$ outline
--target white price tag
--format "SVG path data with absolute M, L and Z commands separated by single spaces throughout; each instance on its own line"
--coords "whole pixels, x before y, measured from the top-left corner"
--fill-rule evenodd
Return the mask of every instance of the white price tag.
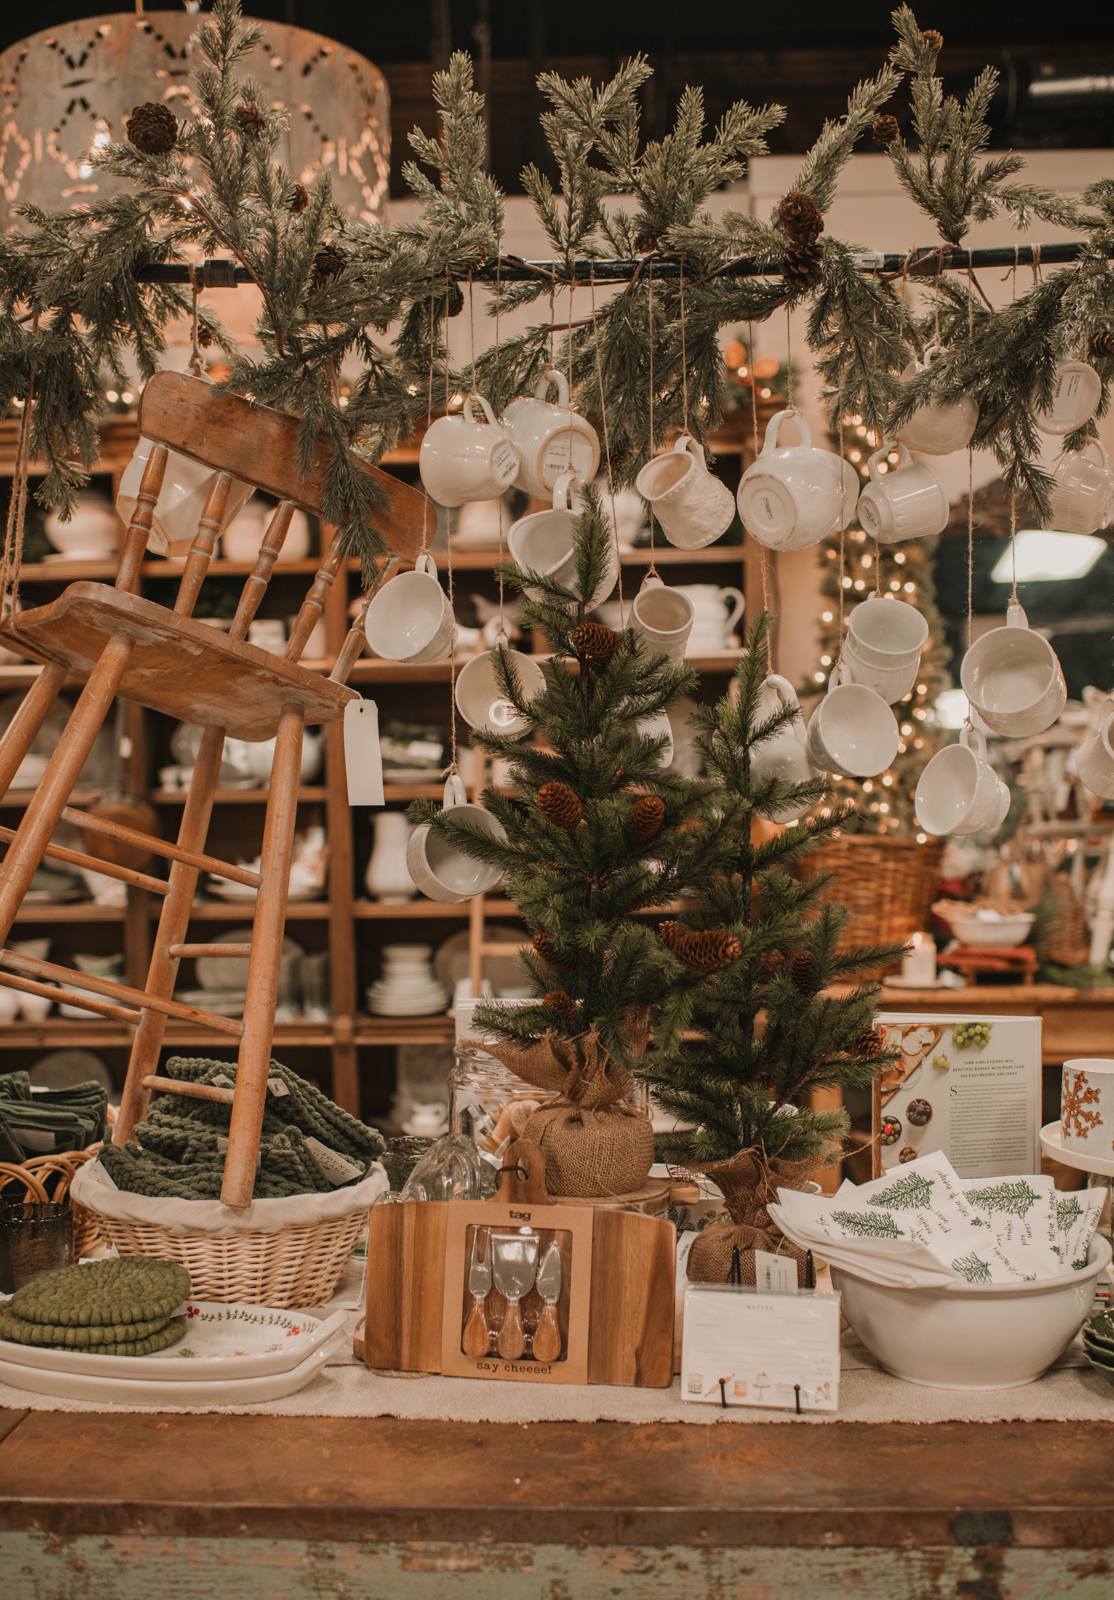
M 282 1079 L 275 1077 L 268 1077 L 267 1086 L 269 1094 L 276 1098 L 280 1098 L 289 1095 L 290 1092 L 288 1087 Z
M 224 1074 L 217 1074 L 210 1082 L 215 1086 L 235 1089 L 235 1080 Z
M 776 1294 L 796 1294 L 798 1290 L 796 1263 L 792 1258 L 762 1251 L 755 1250 L 756 1289 L 760 1292 Z
M 328 1181 L 335 1187 L 340 1186 L 362 1176 L 361 1168 L 313 1138 L 308 1136 L 305 1140 L 305 1146 Z
M 385 802 L 381 753 L 379 738 L 377 705 L 373 700 L 357 699 L 346 703 L 344 714 L 344 745 L 349 805 L 382 806 Z

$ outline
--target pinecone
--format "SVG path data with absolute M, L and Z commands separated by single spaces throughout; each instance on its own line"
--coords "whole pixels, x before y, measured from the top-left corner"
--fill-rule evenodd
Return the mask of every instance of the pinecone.
M 812 979 L 813 957 L 810 951 L 796 951 L 790 956 L 788 966 L 788 975 L 795 988 L 803 995 L 810 995 L 816 991 Z
M 567 971 L 572 970 L 570 963 L 559 957 L 544 933 L 538 932 L 532 936 L 532 942 L 536 953 L 546 964 L 560 971 Z
M 659 924 L 658 934 L 664 946 L 674 954 L 678 954 L 681 943 L 686 936 L 679 926 L 675 921 L 668 921 Z
M 577 1016 L 575 1004 L 565 991 L 550 991 L 543 997 L 542 1004 L 545 1008 L 564 1018 L 568 1023 L 575 1023 Z
M 787 236 L 794 244 L 803 245 L 812 244 L 824 230 L 824 217 L 814 201 L 809 195 L 799 191 L 792 191 L 783 197 L 778 206 L 778 217 Z
M 665 803 L 659 796 L 647 795 L 635 802 L 630 814 L 632 828 L 636 836 L 641 842 L 646 843 L 655 838 L 660 831 L 665 815 Z
M 450 282 L 445 295 L 444 306 L 444 316 L 451 318 L 460 315 L 464 307 L 464 298 L 462 290 L 455 282 Z
M 590 622 L 580 624 L 571 631 L 570 640 L 579 657 L 593 665 L 603 665 L 613 657 L 620 647 L 621 641 L 619 634 L 602 624 Z
M 246 134 L 255 135 L 263 133 L 267 127 L 267 118 L 257 105 L 249 101 L 241 101 L 237 107 L 236 116 L 241 128 Z
M 199 323 L 198 330 L 198 343 L 201 348 L 208 348 L 212 346 L 214 342 L 214 336 L 212 331 L 208 326 L 203 323 Z
M 921 36 L 924 42 L 937 56 L 943 47 L 944 42 L 943 35 L 936 29 L 922 30 Z
M 861 1060 L 874 1060 L 881 1054 L 885 1047 L 885 1038 L 883 1030 L 874 1027 L 866 1029 L 854 1042 L 850 1053 Z
M 1090 356 L 1099 359 L 1109 359 L 1114 357 L 1114 330 L 1107 329 L 1095 332 L 1090 337 L 1088 347 Z
M 721 969 L 739 958 L 742 952 L 742 945 L 738 937 L 721 930 L 709 930 L 700 932 L 693 932 L 682 936 L 679 949 L 674 951 L 680 961 L 691 970 L 709 972 Z
M 329 242 L 315 255 L 311 280 L 312 287 L 319 288 L 323 286 L 331 279 L 339 275 L 344 269 L 348 260 L 346 252 L 335 243 Z
M 133 108 L 132 116 L 126 121 L 125 128 L 128 141 L 142 153 L 152 155 L 166 153 L 174 147 L 177 139 L 178 123 L 172 111 L 167 106 L 157 103 L 147 102 Z
M 872 123 L 871 132 L 872 139 L 877 145 L 885 147 L 894 143 L 900 136 L 900 127 L 897 118 L 890 114 L 879 114 Z
M 760 967 L 762 978 L 767 980 L 774 976 L 783 963 L 784 958 L 781 952 L 774 950 L 768 950 L 761 953 L 760 960 Z
M 622 786 L 625 781 L 625 769 L 619 766 L 615 771 L 610 783 L 610 788 L 614 790 Z
M 658 236 L 648 232 L 641 232 L 634 237 L 634 251 L 639 254 L 651 253 L 658 248 Z
M 781 268 L 784 281 L 791 297 L 796 297 L 819 282 L 821 274 L 822 251 L 817 244 L 788 246 L 782 258 Z
M 309 191 L 302 183 L 295 183 L 290 198 L 287 203 L 287 209 L 294 215 L 300 215 L 306 208 L 309 202 Z
M 572 790 L 559 781 L 552 781 L 542 786 L 537 795 L 539 808 L 547 820 L 566 831 L 571 832 L 579 826 L 583 816 L 583 805 Z

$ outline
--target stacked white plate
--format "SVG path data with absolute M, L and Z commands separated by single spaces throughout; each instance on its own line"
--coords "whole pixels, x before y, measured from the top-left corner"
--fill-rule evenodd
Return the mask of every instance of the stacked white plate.
M 427 945 L 390 945 L 383 948 L 383 976 L 367 990 L 368 1011 L 385 1016 L 421 1016 L 445 1011 L 449 1002 L 449 993 L 435 977 L 431 967 L 432 947 Z
M 339 1310 L 323 1320 L 316 1312 L 282 1310 L 241 1303 L 226 1304 L 189 1300 L 182 1311 L 188 1326 L 180 1342 L 143 1357 L 93 1355 L 79 1350 L 39 1348 L 0 1339 L 0 1383 L 68 1399 L 136 1405 L 199 1407 L 249 1404 L 282 1398 L 303 1388 L 323 1368 L 336 1337 L 345 1325 L 347 1313 Z

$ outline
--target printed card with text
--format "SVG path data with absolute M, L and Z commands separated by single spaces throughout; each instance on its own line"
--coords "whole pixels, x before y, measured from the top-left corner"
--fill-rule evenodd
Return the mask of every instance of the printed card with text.
M 723 1285 L 689 1286 L 685 1292 L 681 1385 L 683 1400 L 696 1403 L 790 1409 L 800 1411 L 837 1411 L 840 1368 L 840 1294 L 810 1290 L 792 1294 L 769 1293 Z

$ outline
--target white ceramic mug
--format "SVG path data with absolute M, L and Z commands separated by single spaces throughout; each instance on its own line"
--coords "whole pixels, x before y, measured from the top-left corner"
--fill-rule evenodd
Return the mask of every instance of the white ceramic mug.
M 869 459 L 870 482 L 862 491 L 857 507 L 860 526 L 881 543 L 892 543 L 941 533 L 949 518 L 949 503 L 946 490 L 935 470 L 925 461 L 913 461 L 904 443 L 899 444 L 899 463 L 892 471 L 881 473 L 881 460 L 893 447 L 888 439 Z
M 899 732 L 893 713 L 883 699 L 871 689 L 846 681 L 843 669 L 837 665 L 832 671 L 827 692 L 811 715 L 806 736 L 806 748 L 809 759 L 816 769 L 850 777 L 872 777 L 887 769 L 898 752 Z
M 411 664 L 420 664 L 444 660 L 452 647 L 455 617 L 447 597 L 438 580 L 435 562 L 427 553 L 418 558 L 413 571 L 399 574 L 379 590 L 372 600 L 365 617 L 364 628 L 368 642 L 375 654 L 385 659 Z
M 1009 604 L 1006 625 L 982 635 L 968 650 L 961 665 L 961 685 L 974 709 L 993 732 L 1010 737 L 1027 737 L 1044 731 L 1056 721 L 1066 705 L 1066 687 L 1060 663 L 1049 642 L 1029 628 L 1023 607 L 1015 603 Z
M 520 459 L 518 485 L 536 497 L 547 498 L 562 474 L 570 471 L 583 483 L 595 477 L 600 457 L 599 440 L 591 425 L 571 409 L 568 379 L 561 373 L 550 368 L 539 381 L 532 397 L 521 397 L 509 403 L 503 421 L 505 432 L 517 448 Z M 550 383 L 557 384 L 558 405 L 550 404 L 545 397 Z
M 695 609 L 692 600 L 683 590 L 666 587 L 658 576 L 647 577 L 631 607 L 630 625 L 637 634 L 644 653 L 650 657 L 664 653 L 672 664 L 681 665 L 694 621 Z
M 767 677 L 760 694 L 756 711 L 756 721 L 763 722 L 785 708 L 794 707 L 796 714 L 792 722 L 783 726 L 767 738 L 753 744 L 750 760 L 751 777 L 760 779 L 777 778 L 793 784 L 802 784 L 818 776 L 808 757 L 804 724 L 795 691 L 787 679 L 774 673 Z M 762 812 L 769 820 L 780 823 L 796 820 L 803 808 L 800 804 Z
M 456 705 L 467 723 L 479 732 L 519 739 L 528 733 L 531 725 L 507 697 L 495 674 L 497 647 L 472 658 L 457 676 L 455 690 Z M 509 658 L 516 671 L 523 698 L 529 703 L 545 688 L 544 676 L 538 663 L 521 652 L 509 652 Z
M 1061 456 L 1051 474 L 1049 527 L 1060 531 L 1092 534 L 1108 525 L 1114 512 L 1114 474 L 1109 467 L 1107 455 L 1099 441 L 1091 439 L 1083 451 L 1067 453 Z M 1101 459 L 1098 463 L 1087 458 L 1086 450 L 1096 450 Z
M 674 744 L 671 725 L 668 715 L 664 710 L 636 723 L 636 729 L 639 734 L 648 738 L 663 738 L 666 742 L 658 757 L 659 768 L 667 768 L 672 764 L 674 756 Z
M 1076 756 L 1076 771 L 1083 784 L 1093 793 L 1103 799 L 1114 799 L 1114 746 L 1111 742 L 1111 732 L 1114 725 L 1114 696 L 1109 696 L 1100 712 L 1097 729 L 1080 747 Z
M 171 546 L 195 539 L 208 496 L 220 473 L 171 449 L 147 542 L 147 549 L 165 555 Z M 119 516 L 128 525 L 134 513 L 143 476 L 151 453 L 157 445 L 142 436 L 121 479 L 116 505 Z M 222 529 L 236 517 L 255 491 L 253 485 L 233 478 L 227 499 Z
M 734 517 L 735 503 L 731 492 L 723 482 L 708 470 L 703 450 L 687 433 L 679 438 L 672 449 L 655 457 L 642 468 L 636 480 L 637 490 L 649 504 L 670 543 L 682 549 L 704 548 L 726 533 Z
M 516 521 L 509 530 L 508 545 L 513 560 L 523 569 L 553 578 L 575 595 L 579 595 L 574 534 L 579 513 L 572 508 L 571 501 L 577 479 L 573 473 L 563 473 L 553 487 L 551 508 L 530 514 Z M 599 606 L 612 592 L 618 575 L 619 561 L 613 542 L 609 540 L 606 549 L 604 573 L 593 595 L 585 598 L 590 609 Z M 541 589 L 527 588 L 524 593 L 537 600 L 545 599 Z
M 911 691 L 916 681 L 922 648 L 928 637 L 928 623 L 914 607 L 892 597 L 872 595 L 851 610 L 843 660 L 851 681 L 872 689 L 892 705 Z
M 424 487 L 433 500 L 447 507 L 456 507 L 468 502 L 498 499 L 519 475 L 519 455 L 517 447 L 506 435 L 486 398 L 477 393 L 465 397 L 462 414 L 439 417 L 426 430 L 419 452 L 420 473 Z M 475 408 L 478 404 L 487 422 L 476 421 Z
M 744 474 L 737 495 L 738 509 L 746 531 L 765 546 L 778 550 L 797 550 L 813 545 L 839 525 L 845 510 L 840 458 L 812 447 L 810 427 L 800 413 L 786 409 L 772 416 L 767 428 L 761 453 Z M 792 419 L 801 437 L 799 445 L 778 448 L 780 423 Z
M 1066 360 L 1058 362 L 1054 370 L 1051 401 L 1047 407 L 1042 407 L 1034 400 L 1031 408 L 1034 424 L 1043 432 L 1061 436 L 1072 432 L 1088 421 L 1098 407 L 1102 394 L 1102 382 L 1097 372 L 1083 361 Z
M 503 875 L 499 868 L 480 862 L 465 854 L 433 831 L 429 823 L 423 823 L 414 829 L 407 844 L 406 862 L 412 881 L 423 895 L 440 903 L 455 904 L 498 887 Z M 444 785 L 444 809 L 455 811 L 471 824 L 484 830 L 499 840 L 506 840 L 505 832 L 498 820 L 482 806 L 468 803 L 462 779 L 454 773 Z
M 945 403 L 932 399 L 918 409 L 896 433 L 894 438 L 909 449 L 922 454 L 943 455 L 967 448 L 978 422 L 979 408 L 973 397 L 965 395 L 958 400 Z M 924 362 L 912 362 L 901 375 L 903 383 L 929 370 L 933 361 L 944 353 L 941 346 L 934 345 L 926 349 Z
M 686 648 L 686 654 L 690 655 L 705 651 L 719 651 L 728 647 L 728 640 L 742 616 L 745 608 L 744 596 L 739 589 L 708 584 L 678 586 L 673 592 L 687 598 L 693 606 L 693 621 Z
M 915 815 L 924 832 L 937 836 L 971 834 L 999 826 L 1004 817 L 1001 803 L 1003 786 L 987 760 L 985 737 L 966 723 L 960 733 L 960 741 L 937 752 L 922 771 L 915 794 Z M 1009 804 L 1009 791 L 1005 790 L 1005 810 Z M 971 749 L 971 738 L 976 741 L 977 749 Z

